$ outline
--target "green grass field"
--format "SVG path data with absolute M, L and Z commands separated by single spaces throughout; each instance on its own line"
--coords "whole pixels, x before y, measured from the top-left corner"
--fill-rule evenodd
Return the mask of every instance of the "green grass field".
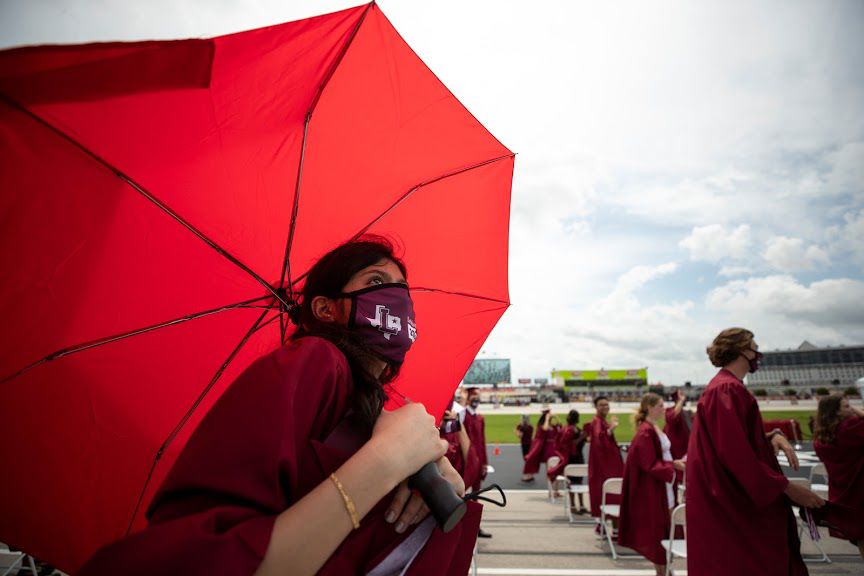
M 514 430 L 520 419 L 519 414 L 494 414 L 484 413 L 486 425 L 486 439 L 487 445 L 496 444 L 505 444 L 518 443 Z M 767 410 L 762 412 L 763 419 L 768 420 L 788 419 L 792 418 L 798 420 L 805 440 L 810 440 L 811 438 L 807 424 L 809 416 L 815 415 L 815 411 L 797 411 Z M 634 433 L 634 426 L 629 414 L 617 414 L 620 423 L 616 431 L 616 439 L 620 442 L 630 442 Z M 593 418 L 593 414 L 581 414 L 580 425 Z M 566 414 L 556 414 L 562 424 L 566 422 Z M 532 425 L 536 426 L 539 415 L 534 414 L 531 419 Z

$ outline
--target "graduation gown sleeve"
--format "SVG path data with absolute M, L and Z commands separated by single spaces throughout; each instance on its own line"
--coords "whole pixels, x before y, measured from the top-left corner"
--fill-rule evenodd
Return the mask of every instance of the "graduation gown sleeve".
M 671 446 L 670 451 L 673 459 L 680 459 L 686 454 L 688 445 L 690 432 L 685 417 L 683 409 L 676 415 L 674 406 L 666 409 L 665 413 L 664 432 L 670 440 Z

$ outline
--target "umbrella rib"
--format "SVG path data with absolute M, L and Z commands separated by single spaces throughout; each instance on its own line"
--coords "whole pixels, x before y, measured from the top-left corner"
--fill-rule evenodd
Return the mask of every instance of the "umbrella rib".
M 414 186 L 399 198 L 388 208 L 351 238 L 352 242 L 364 234 L 373 226 L 381 220 L 392 211 L 400 204 L 406 200 L 419 189 L 437 182 L 490 164 L 513 157 L 516 155 L 510 152 L 509 154 L 486 160 L 446 173 L 426 181 L 420 183 Z
M 221 255 L 252 277 L 283 304 L 288 305 L 274 288 L 247 266 L 180 216 L 170 208 L 154 196 L 132 178 L 86 147 L 71 136 L 8 96 L 7 94 L 0 92 L 0 99 L 9 106 L 25 114 L 68 142 L 108 170 L 192 233 Z
M 411 287 L 410 292 L 434 292 L 452 295 L 493 302 L 509 306 L 511 302 L 494 298 L 461 292 L 444 290 L 435 288 L 417 287 Z
M 264 310 L 220 367 L 209 383 L 201 393 L 174 429 L 160 447 L 155 456 L 146 480 L 141 490 L 129 523 L 126 534 L 130 533 L 135 519 L 156 467 L 165 451 L 198 407 L 205 397 L 221 376 L 230 363 L 253 334 L 257 331 L 268 310 Z
M 15 373 L 0 380 L 1 385 L 13 379 L 44 363 L 58 359 L 68 355 L 86 350 L 135 336 L 218 313 L 234 309 L 252 307 L 251 304 L 267 298 L 272 298 L 268 295 L 237 303 L 179 317 L 168 321 L 127 332 L 80 344 L 58 350 L 41 359 L 26 366 Z
M 429 180 L 417 184 L 400 197 L 383 212 L 354 235 L 348 242 L 355 241 L 368 231 L 372 227 L 419 189 L 444 179 L 488 165 L 506 159 L 515 157 L 514 152 L 501 156 L 478 162 L 469 166 L 445 173 Z M 300 282 L 308 273 L 304 273 L 293 281 L 293 283 Z M 461 295 L 479 298 L 483 297 L 466 294 Z M 495 301 L 504 302 L 499 300 Z
M 294 194 L 291 218 L 279 286 L 284 286 L 287 275 L 288 281 L 288 288 L 291 300 L 294 300 L 293 284 L 290 279 L 290 256 L 294 235 L 296 222 L 299 209 L 299 202 L 303 169 L 309 126 L 313 113 L 316 108 L 324 89 L 327 85 L 345 56 L 368 12 L 375 3 L 374 0 L 367 5 L 354 27 L 349 37 L 332 63 L 318 88 L 305 117 L 304 128 L 299 164 Z

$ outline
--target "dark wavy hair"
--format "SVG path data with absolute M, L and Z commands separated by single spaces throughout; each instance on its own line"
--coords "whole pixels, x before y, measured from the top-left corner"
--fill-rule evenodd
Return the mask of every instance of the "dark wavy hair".
M 571 409 L 568 414 L 567 419 L 567 425 L 574 425 L 578 424 L 580 416 L 578 411 L 575 409 Z
M 312 300 L 317 296 L 336 298 L 355 274 L 367 267 L 388 259 L 394 262 L 407 280 L 407 271 L 404 263 L 395 254 L 394 244 L 382 236 L 366 235 L 356 240 L 342 244 L 319 259 L 308 272 L 298 305 L 290 314 L 297 327 L 291 337 L 292 341 L 307 336 L 317 336 L 330 341 L 345 355 L 351 370 L 354 384 L 354 395 L 352 399 L 352 418 L 365 429 L 370 432 L 387 399 L 383 386 L 397 377 L 400 366 L 388 363 L 382 374 L 377 378 L 368 368 L 381 359 L 353 331 L 342 325 L 318 321 L 312 309 Z
M 841 420 L 839 414 L 842 401 L 844 397 L 840 395 L 831 395 L 823 397 L 819 400 L 814 432 L 815 438 L 823 443 L 830 444 L 834 442 L 836 438 L 836 432 Z

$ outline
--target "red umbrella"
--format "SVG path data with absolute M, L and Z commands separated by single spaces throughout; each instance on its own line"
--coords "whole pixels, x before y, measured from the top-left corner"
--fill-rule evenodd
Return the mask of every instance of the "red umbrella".
M 7 471 L 0 479 L 0 539 L 72 572 L 100 546 L 140 527 L 146 506 L 194 427 L 225 388 L 254 359 L 280 345 L 288 331 L 283 304 L 314 260 L 340 243 L 365 232 L 384 234 L 402 243 L 413 291 L 419 335 L 397 384 L 400 391 L 440 415 L 469 364 L 507 306 L 507 241 L 513 156 L 456 99 L 409 48 L 374 3 L 328 15 L 207 40 L 33 47 L 0 52 L 0 206 L 2 247 L 0 382 L 1 461 Z

